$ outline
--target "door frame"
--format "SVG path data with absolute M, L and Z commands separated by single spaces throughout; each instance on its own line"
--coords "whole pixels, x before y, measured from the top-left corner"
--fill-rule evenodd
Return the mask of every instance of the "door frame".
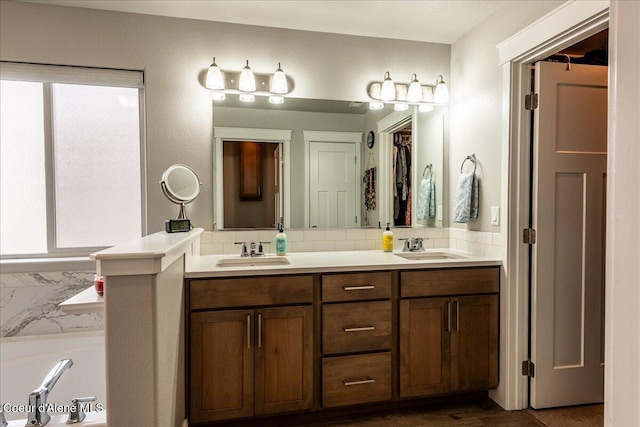
M 501 385 L 489 395 L 506 410 L 526 409 L 528 405 L 529 393 L 527 377 L 523 376 L 521 363 L 528 358 L 529 310 L 528 277 L 529 273 L 528 256 L 529 248 L 521 240 L 522 230 L 528 227 L 529 201 L 530 155 L 529 151 L 531 122 L 529 111 L 523 108 L 525 95 L 530 93 L 529 68 L 531 64 L 596 33 L 609 26 L 609 0 L 598 0 L 587 2 L 570 2 L 566 3 L 498 45 L 499 65 L 502 69 L 503 108 L 501 170 L 501 203 L 504 208 L 501 214 L 501 222 L 508 225 L 501 228 L 501 258 L 504 265 L 501 290 L 500 367 Z
M 358 223 L 361 223 L 360 194 L 360 181 L 359 177 L 361 172 L 361 145 L 363 141 L 363 132 L 319 131 L 303 130 L 304 150 L 304 168 L 305 172 L 304 195 L 304 228 L 310 228 L 310 207 L 310 145 L 312 142 L 317 143 L 346 143 L 355 145 L 355 174 L 354 181 L 356 197 L 354 199 L 355 207 L 354 211 L 358 217 Z
M 244 141 L 278 143 L 282 149 L 283 162 L 281 166 L 281 173 L 284 181 L 281 189 L 284 221 L 284 228 L 290 228 L 290 160 L 291 154 L 290 147 L 292 130 L 225 127 L 213 127 L 214 143 L 214 160 L 213 200 L 214 204 L 213 208 L 214 216 L 213 230 L 224 230 L 224 198 L 223 175 L 223 141 Z

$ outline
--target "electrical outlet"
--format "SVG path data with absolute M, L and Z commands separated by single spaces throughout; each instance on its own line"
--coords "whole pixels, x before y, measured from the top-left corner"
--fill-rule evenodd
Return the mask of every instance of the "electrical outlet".
M 495 206 L 491 207 L 491 224 L 494 225 L 499 225 L 500 219 L 500 207 L 498 206 Z

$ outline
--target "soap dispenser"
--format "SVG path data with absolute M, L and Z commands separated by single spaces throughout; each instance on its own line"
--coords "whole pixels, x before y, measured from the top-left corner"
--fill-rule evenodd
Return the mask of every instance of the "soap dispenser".
M 393 250 L 393 240 L 394 238 L 393 233 L 390 229 L 390 223 L 387 223 L 386 229 L 383 233 L 382 238 L 382 248 L 384 252 L 392 252 Z
M 284 232 L 283 225 L 281 222 L 279 225 L 279 231 L 276 235 L 276 239 L 275 243 L 276 249 L 276 253 L 278 256 L 282 256 L 286 255 L 287 251 L 287 237 L 285 233 Z

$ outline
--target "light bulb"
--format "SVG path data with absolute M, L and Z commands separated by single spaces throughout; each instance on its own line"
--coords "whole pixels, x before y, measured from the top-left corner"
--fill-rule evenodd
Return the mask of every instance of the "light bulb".
M 248 102 L 246 103 L 254 102 L 255 100 L 255 96 L 252 94 L 240 94 L 239 96 L 239 100 L 242 102 Z
M 218 90 L 225 90 L 224 84 L 224 80 L 220 69 L 215 62 L 215 56 L 212 63 L 209 68 L 207 73 L 205 86 L 209 89 Z
M 275 71 L 271 81 L 271 87 L 270 92 L 278 94 L 286 94 L 288 91 L 288 83 L 285 74 L 281 68 L 280 63 L 278 65 L 278 69 Z
M 438 104 L 445 104 L 449 102 L 449 97 L 448 88 L 441 75 L 440 75 L 438 81 L 437 79 L 436 85 L 434 91 L 434 102 Z
M 225 100 L 226 96 L 225 93 L 221 92 L 212 92 L 211 94 L 212 100 L 216 101 L 220 101 Z
M 390 76 L 389 72 L 386 72 L 384 81 L 383 81 L 380 93 L 380 99 L 384 101 L 391 101 L 396 99 L 396 92 L 394 83 Z
M 384 103 L 380 102 L 373 101 L 369 103 L 369 109 L 372 110 L 380 110 L 384 108 Z
M 433 105 L 429 104 L 420 104 L 419 107 L 419 112 L 429 112 L 433 110 L 434 109 Z
M 256 90 L 256 84 L 254 75 L 251 69 L 248 64 L 248 59 L 245 66 L 242 70 L 240 75 L 238 89 L 245 92 L 252 92 Z
M 417 75 L 413 73 L 412 77 L 407 94 L 407 101 L 411 103 L 417 103 L 422 101 L 422 87 L 417 79 Z
M 409 109 L 409 105 L 405 103 L 396 103 L 398 104 L 394 104 L 394 110 L 397 111 L 406 111 Z
M 274 104 L 283 104 L 284 102 L 284 97 L 275 95 L 270 95 L 269 98 L 269 103 Z

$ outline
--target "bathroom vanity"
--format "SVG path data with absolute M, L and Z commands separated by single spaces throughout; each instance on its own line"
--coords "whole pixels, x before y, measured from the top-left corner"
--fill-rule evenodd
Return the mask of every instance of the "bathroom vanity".
M 355 411 L 367 404 L 394 403 L 405 405 L 412 399 L 492 389 L 498 385 L 498 300 L 500 269 L 498 261 L 445 250 L 406 254 L 375 251 L 295 253 L 287 255 L 285 264 L 280 257 L 270 256 L 260 259 L 220 256 L 187 257 L 185 266 L 187 342 L 187 383 L 188 419 L 194 424 L 277 414 L 324 411 L 350 407 Z
M 273 415 L 312 419 L 320 416 L 419 404 L 449 397 L 481 394 L 497 386 L 498 316 L 500 261 L 444 249 L 415 253 L 371 251 L 291 253 L 284 257 L 270 255 L 255 258 L 232 255 L 199 255 L 201 228 L 185 233 L 158 233 L 94 254 L 99 274 L 105 276 L 104 300 L 107 378 L 107 412 L 109 425 L 174 426 L 216 424 L 236 420 L 241 424 L 265 425 L 267 418 Z M 82 309 L 83 302 L 65 308 Z

